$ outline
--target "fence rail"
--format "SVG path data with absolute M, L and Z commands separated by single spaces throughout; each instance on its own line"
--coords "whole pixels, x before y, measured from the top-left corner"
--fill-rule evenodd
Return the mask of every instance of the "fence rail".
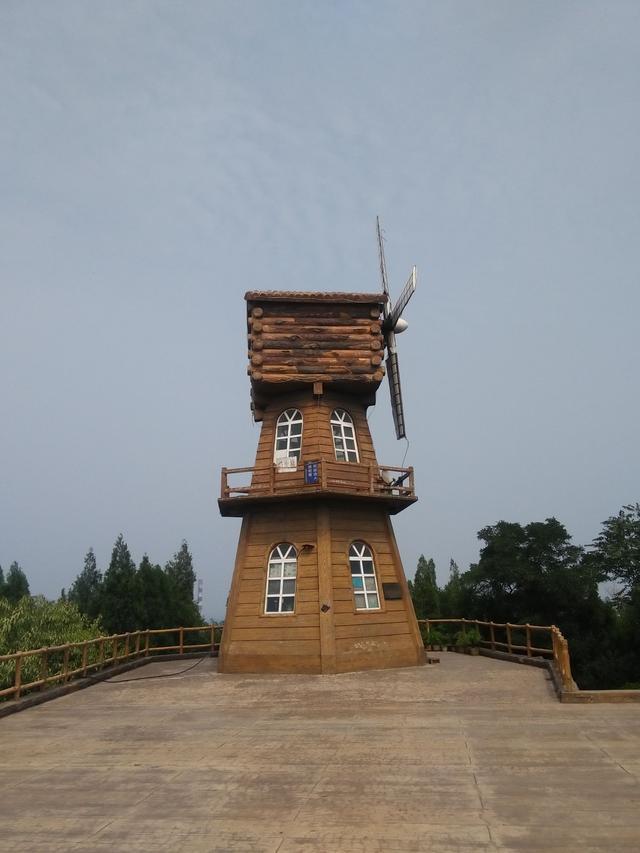
M 311 491 L 342 491 L 373 495 L 410 498 L 415 496 L 413 468 L 355 463 L 347 463 L 330 460 L 318 460 L 315 464 L 313 481 L 305 480 L 304 461 L 292 469 L 279 467 L 274 464 L 264 466 L 221 469 L 221 499 L 268 496 L 290 492 Z M 239 483 L 233 482 L 241 475 Z
M 435 619 L 417 620 L 425 629 L 425 642 L 429 645 L 433 627 L 440 625 L 455 627 L 460 626 L 458 633 L 464 636 L 466 632 L 475 629 L 481 637 L 479 643 L 481 647 L 513 654 L 523 654 L 529 657 L 544 657 L 554 661 L 566 690 L 575 690 L 575 684 L 572 678 L 568 642 L 556 626 L 543 626 L 528 624 L 500 623 L 479 620 L 439 618 Z M 548 645 L 533 644 L 534 633 L 538 638 L 542 635 L 548 639 Z M 536 643 L 543 643 L 544 639 L 536 640 Z
M 12 685 L 0 690 L 0 699 L 18 699 L 26 692 L 38 689 L 43 690 L 55 683 L 65 684 L 74 678 L 137 658 L 147 657 L 152 654 L 173 652 L 179 654 L 206 650 L 215 653 L 219 648 L 223 625 L 213 624 L 203 626 L 151 629 L 106 636 L 67 644 L 0 655 L 0 677 L 3 681 L 12 680 Z M 187 642 L 194 633 L 203 635 L 194 639 L 206 642 Z M 9 673 L 1 672 L 7 668 Z

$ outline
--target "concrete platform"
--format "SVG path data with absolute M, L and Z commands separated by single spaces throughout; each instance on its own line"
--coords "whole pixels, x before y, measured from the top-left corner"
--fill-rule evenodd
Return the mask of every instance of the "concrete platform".
M 268 851 L 272 853 L 427 851 L 612 851 L 640 849 L 640 705 L 562 705 L 555 699 L 546 671 L 494 660 L 441 652 L 440 666 L 331 676 L 245 676 L 216 674 L 214 661 L 208 658 L 186 673 L 167 678 L 148 677 L 184 670 L 192 661 L 154 663 L 104 683 L 0 720 L 0 851 L 155 851 Z

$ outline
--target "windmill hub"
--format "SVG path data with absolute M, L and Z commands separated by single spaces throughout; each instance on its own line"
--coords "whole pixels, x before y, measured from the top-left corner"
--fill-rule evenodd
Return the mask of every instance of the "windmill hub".
M 402 318 L 399 318 L 396 323 L 393 330 L 395 334 L 400 334 L 405 331 L 408 327 L 408 322 Z

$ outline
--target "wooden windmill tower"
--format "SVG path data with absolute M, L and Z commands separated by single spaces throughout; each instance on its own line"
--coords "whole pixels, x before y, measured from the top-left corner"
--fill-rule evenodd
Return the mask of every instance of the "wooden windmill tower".
M 354 293 L 248 292 L 246 296 L 253 418 L 262 423 L 254 467 L 222 470 L 221 515 L 243 517 L 219 660 L 220 672 L 286 672 L 327 673 L 422 664 L 426 657 L 389 517 L 414 503 L 413 470 L 380 465 L 376 457 L 366 417 L 384 374 L 382 359 L 384 347 L 397 438 L 406 437 L 395 338 L 407 326 L 400 316 L 416 286 L 415 268 L 396 306 L 390 306 L 382 239 L 377 225 L 383 294 Z

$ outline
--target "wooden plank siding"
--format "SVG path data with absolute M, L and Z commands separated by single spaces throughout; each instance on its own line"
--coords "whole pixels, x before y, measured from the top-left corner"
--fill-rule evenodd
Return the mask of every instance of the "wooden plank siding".
M 283 507 L 266 507 L 252 514 L 245 528 L 245 541 L 240 543 L 233 585 L 235 597 L 231 596 L 225 624 L 225 646 L 221 653 L 221 672 L 340 672 L 358 669 L 413 665 L 423 662 L 424 654 L 403 571 L 389 536 L 389 523 L 387 513 L 333 501 Z M 298 555 L 295 612 L 291 614 L 264 614 L 268 559 L 272 548 L 281 541 L 295 545 Z M 379 610 L 356 611 L 348 559 L 349 547 L 354 540 L 364 541 L 373 552 L 381 606 Z M 404 594 L 401 600 L 384 601 L 382 583 L 403 583 Z M 317 561 L 324 548 L 329 560 L 328 574 L 322 575 Z M 328 578 L 329 587 L 319 595 L 323 575 Z M 319 536 L 321 513 L 324 518 L 322 540 Z M 328 598 L 330 610 L 324 614 L 321 608 Z M 331 656 L 326 654 L 327 645 L 333 649 Z

